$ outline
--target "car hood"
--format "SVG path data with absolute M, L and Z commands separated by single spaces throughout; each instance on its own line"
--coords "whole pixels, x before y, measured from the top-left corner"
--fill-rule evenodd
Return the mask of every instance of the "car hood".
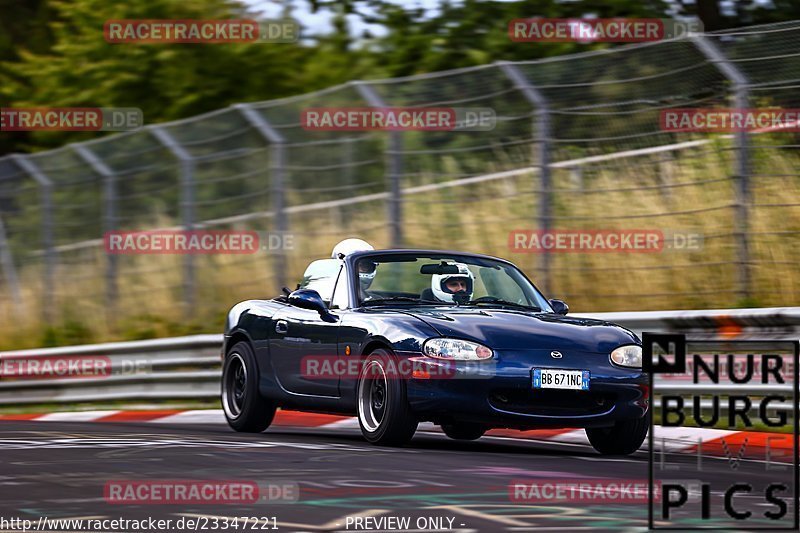
M 527 349 L 570 350 L 600 353 L 608 353 L 621 345 L 639 343 L 638 337 L 632 332 L 615 324 L 593 319 L 557 315 L 550 313 L 539 313 L 505 309 L 480 308 L 430 308 L 418 307 L 406 311 L 429 324 L 445 337 L 455 337 L 482 343 L 496 350 L 523 350 Z

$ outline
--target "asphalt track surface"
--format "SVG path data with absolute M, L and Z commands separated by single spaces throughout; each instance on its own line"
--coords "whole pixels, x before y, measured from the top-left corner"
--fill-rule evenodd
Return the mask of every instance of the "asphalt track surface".
M 644 531 L 647 526 L 647 504 L 555 501 L 551 503 L 513 502 L 509 494 L 511 480 L 569 479 L 573 480 L 612 479 L 623 481 L 648 479 L 648 452 L 640 451 L 632 457 L 601 457 L 585 445 L 488 437 L 472 442 L 453 441 L 439 433 L 419 432 L 410 445 L 402 448 L 378 448 L 365 443 L 356 428 L 272 428 L 261 434 L 237 434 L 223 424 L 170 426 L 139 423 L 106 423 L 6 421 L 0 423 L 0 517 L 30 519 L 35 525 L 40 518 L 173 519 L 206 517 L 191 530 L 218 531 L 267 530 L 264 523 L 221 527 L 223 517 L 267 517 L 281 531 L 399 531 L 397 523 L 372 521 L 355 524 L 355 517 L 410 517 L 410 531 Z M 297 483 L 300 489 L 298 502 L 242 504 L 112 504 L 104 499 L 104 488 L 110 480 L 184 480 L 188 479 Z M 729 459 L 704 459 L 702 480 L 712 483 L 712 520 L 700 522 L 687 516 L 696 525 L 730 525 L 722 514 L 721 489 L 744 477 L 756 486 L 779 479 L 791 484 L 793 469 L 767 470 L 763 461 L 744 461 L 732 469 Z M 668 472 L 671 479 L 698 479 L 695 456 L 669 454 L 663 457 L 664 467 L 682 469 Z M 757 513 L 776 508 L 755 492 L 753 497 L 737 496 L 738 505 Z M 789 528 L 794 507 L 789 496 L 789 513 L 780 523 Z M 171 526 L 170 531 L 190 530 Z M 738 530 L 750 530 L 740 522 Z

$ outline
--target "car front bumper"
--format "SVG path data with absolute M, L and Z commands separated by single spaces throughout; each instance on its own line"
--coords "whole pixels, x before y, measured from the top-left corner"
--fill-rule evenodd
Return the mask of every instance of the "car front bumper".
M 613 425 L 617 421 L 642 418 L 648 411 L 648 377 L 639 369 L 622 368 L 612 364 L 607 354 L 587 353 L 574 353 L 557 360 L 550 357 L 550 350 L 497 351 L 494 358 L 485 362 L 467 363 L 435 360 L 415 353 L 397 354 L 413 359 L 415 368 L 423 369 L 407 382 L 407 394 L 410 407 L 420 419 L 438 423 L 459 422 L 479 423 L 496 428 L 504 427 L 521 429 L 565 427 L 601 427 Z M 588 391 L 554 389 L 534 389 L 532 379 L 534 368 L 589 370 L 591 377 Z

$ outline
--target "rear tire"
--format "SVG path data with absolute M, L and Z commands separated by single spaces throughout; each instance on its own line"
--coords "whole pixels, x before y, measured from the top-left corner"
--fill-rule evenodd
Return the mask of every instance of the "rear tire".
M 226 356 L 223 369 L 221 402 L 226 419 L 231 428 L 238 432 L 245 432 L 258 433 L 264 431 L 271 424 L 277 408 L 276 403 L 262 397 L 258 389 L 258 371 L 253 350 L 247 342 L 239 342 L 232 347 Z
M 364 438 L 370 443 L 381 446 L 400 446 L 408 443 L 416 431 L 419 422 L 408 406 L 406 390 L 406 384 L 397 373 L 396 359 L 388 350 L 379 349 L 372 352 L 366 359 L 360 371 L 357 387 L 357 407 L 359 424 Z
M 485 427 L 477 424 L 463 423 L 456 423 L 452 424 L 442 424 L 442 431 L 450 438 L 456 440 L 470 441 L 478 439 L 483 436 L 486 431 Z
M 607 428 L 586 428 L 585 431 L 591 444 L 596 451 L 603 455 L 630 455 L 637 451 L 641 446 L 647 434 L 649 427 L 650 413 L 639 419 L 620 421 L 616 422 L 614 426 Z

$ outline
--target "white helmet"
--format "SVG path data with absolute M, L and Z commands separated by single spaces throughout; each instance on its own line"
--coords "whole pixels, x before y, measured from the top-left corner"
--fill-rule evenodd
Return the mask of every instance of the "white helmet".
M 349 238 L 339 242 L 333 249 L 331 257 L 335 259 L 341 259 L 350 254 L 357 251 L 374 250 L 374 247 L 365 241 L 357 238 Z
M 349 238 L 339 242 L 334 248 L 332 252 L 332 258 L 337 259 L 341 259 L 350 254 L 359 251 L 367 251 L 374 250 L 374 247 L 365 241 L 357 238 Z M 358 266 L 359 270 L 359 277 L 361 289 L 366 290 L 371 286 L 376 274 L 376 267 L 375 263 L 364 261 L 360 261 Z M 368 271 L 363 271 L 365 264 L 368 268 Z
M 458 268 L 458 273 L 446 274 L 433 274 L 431 281 L 431 288 L 434 295 L 437 299 L 447 302 L 455 302 L 454 294 L 459 294 L 464 295 L 458 299 L 461 300 L 465 299 L 468 301 L 472 299 L 474 281 L 474 277 L 467 265 L 460 263 L 451 263 Z M 446 281 L 453 279 L 465 279 L 467 283 L 467 287 L 466 291 L 461 291 L 455 293 L 446 287 Z

